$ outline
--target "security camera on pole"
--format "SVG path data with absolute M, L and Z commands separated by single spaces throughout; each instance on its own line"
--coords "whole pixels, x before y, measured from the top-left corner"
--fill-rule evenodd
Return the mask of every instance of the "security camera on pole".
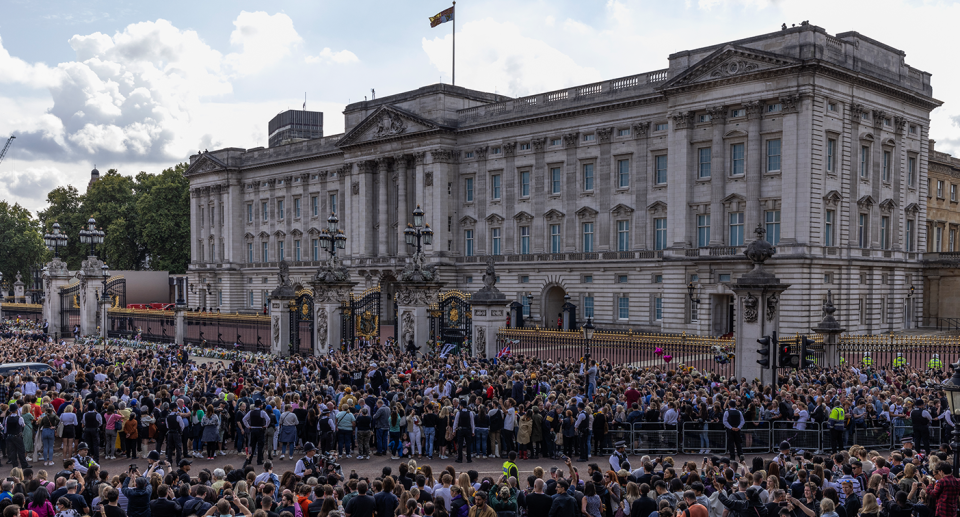
M 736 378 L 759 379 L 764 384 L 774 384 L 777 378 L 776 371 L 778 362 L 774 352 L 778 347 L 777 333 L 779 324 L 779 306 L 780 296 L 790 285 L 781 283 L 775 276 L 764 268 L 764 262 L 776 253 L 775 247 L 764 239 L 765 230 L 759 225 L 755 231 L 757 238 L 748 245 L 744 254 L 754 263 L 754 268 L 729 285 L 737 297 L 736 350 Z

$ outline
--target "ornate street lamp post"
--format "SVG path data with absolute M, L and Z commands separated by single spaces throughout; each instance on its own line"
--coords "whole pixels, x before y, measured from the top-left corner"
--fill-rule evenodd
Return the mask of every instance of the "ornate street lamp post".
M 51 232 L 44 235 L 44 240 L 46 247 L 55 253 L 55 258 L 59 258 L 59 247 L 66 246 L 68 241 L 68 236 L 60 232 L 60 226 L 58 222 L 54 222 Z
M 949 379 L 943 382 L 941 386 L 947 393 L 947 401 L 955 423 L 960 416 L 960 360 L 958 362 L 951 365 L 953 372 L 953 376 Z M 955 425 L 950 445 L 954 452 L 953 465 L 960 465 L 960 425 Z
M 402 274 L 403 280 L 422 281 L 430 281 L 434 280 L 434 271 L 424 268 L 425 259 L 426 259 L 423 249 L 423 245 L 431 245 L 434 232 L 428 224 L 424 224 L 424 212 L 418 204 L 413 213 L 414 221 L 412 224 L 408 223 L 407 227 L 404 231 L 405 241 L 407 245 L 413 246 L 417 249 L 413 256 L 412 267 L 407 267 Z
M 345 249 L 347 238 L 342 230 L 338 229 L 339 219 L 334 212 L 328 218 L 328 227 L 322 231 L 319 237 L 321 248 L 327 251 L 330 255 L 330 260 L 334 266 L 337 260 L 337 249 Z
M 81 243 L 90 245 L 90 252 L 89 256 L 95 256 L 95 246 L 102 244 L 104 242 L 105 232 L 96 228 L 96 222 L 94 218 L 90 217 L 87 223 L 87 227 L 79 232 L 80 239 Z

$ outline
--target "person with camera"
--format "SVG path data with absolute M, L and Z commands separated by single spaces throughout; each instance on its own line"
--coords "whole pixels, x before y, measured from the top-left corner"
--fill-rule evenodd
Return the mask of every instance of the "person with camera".
M 127 513 L 128 517 L 150 517 L 150 502 L 152 490 L 149 486 L 148 480 L 155 470 L 156 465 L 152 465 L 142 477 L 136 464 L 132 464 L 128 471 L 128 475 L 123 479 L 121 491 L 128 501 L 127 508 Z M 135 479 L 135 488 L 128 487 L 131 477 Z

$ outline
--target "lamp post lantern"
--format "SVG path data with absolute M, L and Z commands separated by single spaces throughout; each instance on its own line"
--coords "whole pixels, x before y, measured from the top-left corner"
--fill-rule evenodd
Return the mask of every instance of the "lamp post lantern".
M 43 236 L 46 247 L 55 253 L 55 258 L 59 258 L 59 247 L 67 246 L 68 238 L 66 234 L 61 233 L 59 222 L 55 222 L 52 227 L 52 232 L 46 234 Z
M 432 245 L 432 239 L 434 233 L 429 224 L 424 224 L 424 212 L 418 204 L 413 213 L 414 219 L 413 225 L 409 223 L 404 231 L 405 243 L 416 248 L 412 262 L 412 269 L 408 267 L 406 271 L 408 279 L 419 280 L 421 281 L 425 279 L 424 272 L 425 253 L 423 251 L 423 245 Z M 432 273 L 428 273 L 428 276 L 432 277 Z
M 102 244 L 104 242 L 105 232 L 96 228 L 96 220 L 91 216 L 87 223 L 87 227 L 79 232 L 79 235 L 81 243 L 90 245 L 90 252 L 89 256 L 95 256 L 95 246 Z
M 345 249 L 347 238 L 342 230 L 338 229 L 339 219 L 335 213 L 331 213 L 327 220 L 328 224 L 327 228 L 323 229 L 319 237 L 321 248 L 325 250 L 330 254 L 330 258 L 332 262 L 336 262 L 337 249 Z
M 953 374 L 951 378 L 943 382 L 941 386 L 947 394 L 947 399 L 950 410 L 955 422 L 957 418 L 960 418 L 960 360 L 956 363 L 952 364 Z M 954 429 L 950 445 L 954 452 L 953 465 L 960 465 L 960 426 L 954 426 Z

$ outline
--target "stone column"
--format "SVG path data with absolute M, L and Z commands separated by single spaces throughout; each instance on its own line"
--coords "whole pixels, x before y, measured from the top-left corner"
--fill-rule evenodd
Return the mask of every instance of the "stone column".
M 69 283 L 71 277 L 68 272 L 66 263 L 62 261 L 58 258 L 54 258 L 51 262 L 47 264 L 43 276 L 44 300 L 43 309 L 43 317 L 49 324 L 51 333 L 55 334 L 59 334 L 60 330 L 61 314 L 60 297 L 60 289 Z
M 533 253 L 543 253 L 545 249 L 546 234 L 547 230 L 543 217 L 545 204 L 549 191 L 548 182 L 544 150 L 546 139 L 542 137 L 535 137 L 531 142 L 534 152 L 534 159 L 535 163 L 532 172 L 532 187 L 533 213 L 534 221 L 531 226 L 532 240 L 531 249 Z
M 672 115 L 673 129 L 668 138 L 670 152 L 667 159 L 667 241 L 670 247 L 680 249 L 687 248 L 696 243 L 695 239 L 690 236 L 694 234 L 689 202 L 692 194 L 692 183 L 690 179 L 690 167 L 692 150 L 690 144 L 695 115 L 693 111 L 676 112 Z
M 18 271 L 16 275 L 16 282 L 14 282 L 14 303 L 26 303 L 25 292 L 25 285 L 22 279 L 20 271 Z
M 563 134 L 565 151 L 564 178 L 562 188 L 562 200 L 563 212 L 567 215 L 561 225 L 562 242 L 561 251 L 566 252 L 575 252 L 579 241 L 578 236 L 576 219 L 574 215 L 578 209 L 580 186 L 578 175 L 580 165 L 577 154 L 580 136 L 578 132 Z
M 759 101 L 744 103 L 748 119 L 748 138 L 746 158 L 746 181 L 747 185 L 746 200 L 745 228 L 750 228 L 763 223 L 760 205 L 760 200 L 762 177 L 762 136 L 760 132 L 760 120 L 763 107 L 763 103 Z
M 401 344 L 401 348 L 405 348 L 411 342 L 418 348 L 421 355 L 427 353 L 427 342 L 430 336 L 429 331 L 428 308 L 438 302 L 439 291 L 443 284 L 431 281 L 402 281 L 397 283 L 396 299 L 399 330 L 396 334 Z
M 713 131 L 711 148 L 711 176 L 710 181 L 711 185 L 710 224 L 711 231 L 710 235 L 709 246 L 724 246 L 724 239 L 723 200 L 725 196 L 726 171 L 725 166 L 725 148 L 724 135 L 727 106 L 717 106 L 709 109 Z M 696 170 L 695 177 L 699 179 L 699 156 L 695 156 Z
M 828 290 L 826 299 L 823 304 L 823 319 L 816 327 L 812 328 L 813 331 L 823 336 L 824 356 L 824 364 L 817 366 L 828 368 L 839 366 L 840 362 L 838 346 L 838 335 L 845 331 L 834 317 L 833 314 L 836 310 L 833 304 L 832 297 L 832 291 Z
M 185 322 L 185 315 L 186 305 L 174 305 L 175 327 L 175 344 L 180 345 L 184 345 L 186 327 Z
M 498 328 L 505 326 L 505 319 L 510 302 L 502 292 L 495 286 L 497 277 L 493 260 L 488 260 L 483 278 L 484 287 L 471 296 L 472 324 L 472 355 L 490 358 L 495 358 L 498 352 L 496 339 Z
M 647 136 L 649 132 L 650 122 L 639 122 L 632 125 L 632 129 L 636 144 L 635 145 L 636 153 L 634 157 L 633 172 L 631 179 L 631 187 L 635 193 L 634 221 L 631 230 L 631 249 L 642 250 L 651 248 L 647 244 L 648 222 L 648 213 L 647 208 L 648 193 L 651 189 L 653 184 L 649 172 L 649 166 L 650 158 L 647 152 Z
M 389 163 L 387 158 L 383 157 L 376 160 L 377 170 L 377 180 L 378 202 L 377 212 L 378 216 L 377 249 L 376 256 L 388 256 L 387 234 L 389 229 L 387 188 L 389 181 L 388 167 Z
M 409 255 L 408 247 L 405 243 L 404 231 L 412 210 L 408 209 L 407 194 L 407 190 L 408 162 L 407 155 L 398 155 L 394 157 L 395 167 L 398 175 L 397 184 L 398 192 L 397 215 L 397 256 L 402 257 Z
M 596 202 L 594 206 L 600 209 L 596 219 L 595 235 L 600 238 L 595 240 L 595 251 L 601 252 L 616 249 L 616 239 L 612 238 L 611 225 L 611 214 L 609 208 L 615 205 L 611 202 L 612 194 L 619 186 L 618 177 L 619 173 L 616 167 L 611 167 L 613 161 L 611 149 L 611 139 L 614 129 L 613 127 L 597 128 L 596 133 L 599 144 L 599 158 L 595 166 L 595 186 L 594 190 Z
M 96 334 L 98 302 L 97 294 L 102 284 L 103 277 L 101 270 L 102 263 L 96 256 L 91 256 L 82 262 L 80 273 L 80 320 L 81 336 Z
M 278 355 L 289 355 L 290 333 L 290 311 L 296 310 L 295 303 L 296 294 L 289 277 L 289 267 L 286 261 L 280 261 L 278 279 L 280 284 L 271 293 L 269 299 L 269 311 L 271 319 L 271 332 L 270 337 L 271 353 Z
M 770 355 L 771 369 L 765 369 L 756 362 L 759 358 L 757 340 L 778 330 L 779 322 L 779 302 L 781 294 L 791 286 L 782 283 L 771 273 L 764 269 L 763 262 L 776 254 L 773 246 L 764 240 L 764 231 L 762 225 L 758 225 L 756 232 L 757 239 L 749 244 L 745 253 L 754 263 L 754 269 L 741 277 L 729 286 L 737 296 L 737 314 L 736 373 L 737 378 L 760 379 L 761 383 L 773 384 L 776 380 L 775 352 Z

